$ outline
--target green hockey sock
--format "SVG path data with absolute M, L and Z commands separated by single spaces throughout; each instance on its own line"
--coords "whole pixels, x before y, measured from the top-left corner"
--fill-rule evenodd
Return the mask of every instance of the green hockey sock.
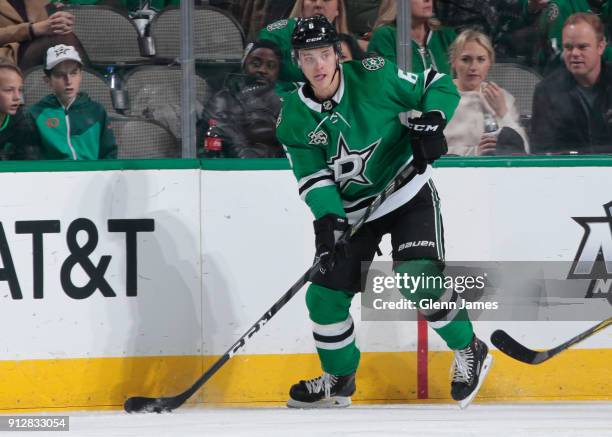
M 444 285 L 444 277 L 440 262 L 428 259 L 420 259 L 401 262 L 395 266 L 396 273 L 408 275 L 412 280 L 407 281 L 406 286 L 399 289 L 405 298 L 415 303 L 428 322 L 429 326 L 437 332 L 450 349 L 463 349 L 469 344 L 473 336 L 473 328 L 466 309 L 459 309 L 460 298 L 452 288 L 446 289 Z
M 352 299 L 355 294 L 331 289 L 311 283 L 306 294 L 306 302 L 310 317 L 313 323 L 313 335 L 323 370 L 328 373 L 335 375 L 347 375 L 356 372 L 359 364 L 360 352 L 355 343 L 355 337 L 353 320 L 349 312 Z

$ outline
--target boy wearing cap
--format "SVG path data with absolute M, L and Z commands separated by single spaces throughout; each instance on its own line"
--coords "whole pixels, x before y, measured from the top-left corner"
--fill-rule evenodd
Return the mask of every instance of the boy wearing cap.
M 103 106 L 92 100 L 84 93 L 80 92 L 82 76 L 82 61 L 74 46 L 58 45 L 48 49 L 45 64 L 46 80 L 53 92 L 29 109 L 37 128 L 40 138 L 42 159 L 92 160 L 117 158 L 117 148 L 114 135 L 109 126 L 108 116 Z
M 36 144 L 31 144 L 36 135 L 32 135 L 35 129 L 31 122 L 30 118 L 25 116 L 21 108 L 22 100 L 23 79 L 21 70 L 7 58 L 0 58 L 0 159 L 36 159 L 38 148 Z

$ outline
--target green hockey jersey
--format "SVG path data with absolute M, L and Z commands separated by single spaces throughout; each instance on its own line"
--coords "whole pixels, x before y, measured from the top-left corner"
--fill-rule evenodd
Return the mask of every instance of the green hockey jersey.
M 305 80 L 304 75 L 297 65 L 293 62 L 292 55 L 291 37 L 297 23 L 297 18 L 290 18 L 277 21 L 263 28 L 259 34 L 259 39 L 269 40 L 275 43 L 280 49 L 282 57 L 281 62 L 281 66 L 279 74 L 279 80 L 287 82 L 300 82 Z
M 549 45 L 555 54 L 562 52 L 562 32 L 564 23 L 570 15 L 580 12 L 593 12 L 589 3 L 587 0 L 552 0 L 545 11 L 542 13 L 539 25 L 540 30 L 544 33 Z M 612 1 L 609 0 L 603 4 L 598 12 L 601 19 L 608 33 L 612 27 Z M 612 47 L 608 45 L 604 53 L 604 59 L 607 61 L 612 61 Z M 609 39 L 612 35 L 607 35 L 609 44 L 611 43 Z
M 443 27 L 437 30 L 429 32 L 426 43 L 424 47 L 419 46 L 413 39 L 412 44 L 412 65 L 411 70 L 414 72 L 422 72 L 429 68 L 433 68 L 442 73 L 450 74 L 451 70 L 448 59 L 448 55 L 450 46 L 456 37 L 456 32 L 452 29 Z M 386 25 L 375 30 L 368 45 L 368 52 L 373 52 L 395 63 L 397 58 L 397 30 L 395 25 Z
M 373 199 L 412 159 L 409 133 L 398 117 L 400 113 L 412 110 L 425 111 L 440 110 L 449 121 L 458 103 L 460 97 L 450 77 L 430 69 L 418 74 L 404 72 L 382 58 L 378 57 L 344 63 L 340 66 L 341 82 L 336 94 L 327 101 L 319 102 L 312 96 L 310 86 L 305 85 L 285 98 L 277 127 L 277 137 L 284 146 L 298 182 L 300 194 L 317 219 L 328 213 L 346 216 L 353 224 Z M 371 218 L 378 218 L 409 201 L 429 179 L 429 169 L 422 175 L 417 176 L 387 199 Z

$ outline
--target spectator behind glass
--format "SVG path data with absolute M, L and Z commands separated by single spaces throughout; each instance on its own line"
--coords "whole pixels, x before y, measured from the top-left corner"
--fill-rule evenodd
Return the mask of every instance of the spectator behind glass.
M 279 90 L 275 86 L 279 74 L 281 54 L 277 46 L 269 40 L 261 40 L 248 45 L 242 62 L 244 75 L 229 74 L 226 79 L 224 88 L 211 99 L 204 108 L 202 119 L 198 124 L 198 144 L 200 145 L 199 156 L 207 152 L 204 146 L 206 132 L 212 119 L 216 122 L 216 129 L 222 140 L 222 157 L 233 158 L 262 158 L 285 157 L 284 152 L 275 135 L 276 121 L 280 112 L 281 102 L 277 94 Z
M 259 40 L 269 40 L 273 42 L 280 48 L 281 54 L 281 67 L 279 80 L 289 82 L 304 81 L 305 79 L 302 72 L 292 60 L 291 36 L 296 26 L 298 17 L 307 18 L 313 17 L 317 15 L 324 15 L 331 23 L 335 23 L 336 30 L 340 33 L 350 33 L 347 26 L 346 11 L 344 0 L 297 0 L 295 3 L 288 20 L 280 20 L 262 29 L 259 35 Z
M 360 48 L 365 51 L 372 34 L 372 31 L 377 18 L 381 0 L 351 0 L 346 4 L 347 8 L 347 19 L 349 27 L 357 39 Z
M 366 56 L 365 52 L 361 49 L 357 42 L 351 35 L 340 33 L 338 37 L 340 41 L 341 51 L 340 58 L 340 62 L 346 62 L 352 60 L 363 60 Z
M 586 13 L 591 12 L 599 16 L 603 22 L 608 27 L 607 31 L 608 37 L 612 36 L 612 1 L 608 0 L 551 0 L 539 21 L 539 27 L 541 34 L 541 47 L 539 59 L 540 67 L 544 73 L 549 73 L 553 70 L 562 65 L 561 58 L 563 49 L 562 44 L 562 32 L 564 24 L 570 15 L 582 12 Z M 608 46 L 603 54 L 606 61 L 612 61 L 612 47 Z
M 0 159 L 37 159 L 38 146 L 32 139 L 36 137 L 34 129 L 29 117 L 25 116 L 21 108 L 22 101 L 23 79 L 21 70 L 9 60 L 2 58 L 0 62 Z
M 515 107 L 513 96 L 493 82 L 486 82 L 487 75 L 495 57 L 491 42 L 487 36 L 480 32 L 472 30 L 466 30 L 459 35 L 451 47 L 450 54 L 452 67 L 456 77 L 454 81 L 461 95 L 461 99 L 455 114 L 448 124 L 444 132 L 448 143 L 448 153 L 465 156 L 519 153 L 524 153 L 528 146 L 525 130 L 520 126 L 518 112 Z M 497 127 L 496 132 L 485 132 L 485 120 Z
M 557 69 L 538 84 L 534 94 L 532 124 L 532 149 L 534 153 L 566 153 L 571 150 L 580 153 L 612 153 L 612 63 L 601 61 L 606 46 L 602 21 L 595 15 L 590 13 L 577 13 L 568 18 L 562 30 L 563 51 L 562 56 L 565 66 Z
M 469 29 L 478 30 L 490 37 L 494 36 L 505 21 L 512 20 L 522 21 L 523 23 L 531 21 L 546 7 L 550 0 L 435 0 L 437 15 L 443 24 L 455 28 L 458 32 Z
M 80 92 L 82 76 L 82 60 L 73 46 L 59 45 L 48 49 L 45 64 L 45 78 L 53 93 L 44 98 L 29 109 L 40 137 L 42 159 L 91 160 L 117 158 L 117 148 L 113 132 L 110 128 L 106 111 L 101 104 L 93 101 L 84 93 Z
M 434 14 L 432 0 L 413 0 L 411 4 L 412 26 L 411 30 L 412 44 L 412 66 L 411 71 L 418 73 L 432 67 L 437 71 L 449 74 L 450 70 L 448 59 L 448 48 L 456 36 L 453 29 L 441 27 L 440 22 L 433 18 Z M 396 27 L 397 7 L 396 0 L 382 0 L 378 18 L 374 26 L 374 30 L 368 46 L 368 52 L 374 52 L 396 64 L 396 51 L 397 31 Z
M 294 4 L 294 0 L 236 0 L 230 9 L 231 13 L 237 18 L 245 32 L 247 41 L 252 41 L 256 39 L 261 29 L 266 25 L 288 16 Z
M 49 47 L 59 44 L 63 44 L 75 46 L 83 56 L 84 52 L 76 36 L 72 33 L 74 28 L 74 15 L 58 10 L 55 4 L 50 4 L 48 0 L 5 0 L 0 2 L 0 56 L 5 57 L 18 64 L 23 71 L 34 66 L 43 64 L 46 51 Z

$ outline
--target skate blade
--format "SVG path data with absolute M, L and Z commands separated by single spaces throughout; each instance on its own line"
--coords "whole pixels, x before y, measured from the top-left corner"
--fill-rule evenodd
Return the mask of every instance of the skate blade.
M 491 367 L 493 358 L 491 354 L 488 354 L 484 361 L 479 377 L 479 380 L 477 385 L 473 392 L 467 397 L 459 402 L 460 409 L 466 409 L 478 393 L 480 388 L 486 377 Z
M 345 408 L 351 405 L 351 397 L 343 397 L 337 396 L 329 398 L 310 403 L 308 402 L 303 402 L 292 399 L 289 399 L 286 406 L 290 408 L 307 409 L 337 408 Z

